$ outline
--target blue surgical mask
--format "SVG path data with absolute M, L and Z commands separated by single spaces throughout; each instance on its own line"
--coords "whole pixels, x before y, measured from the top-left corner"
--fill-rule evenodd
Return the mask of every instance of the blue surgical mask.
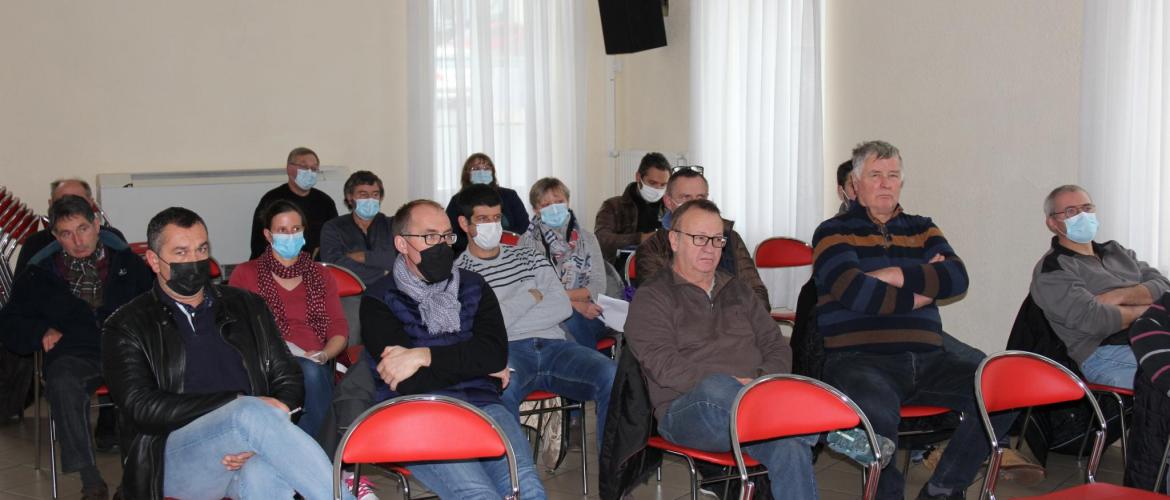
M 493 175 L 492 171 L 488 170 L 472 170 L 470 173 L 470 181 L 474 184 L 488 184 L 492 183 L 493 179 Z
M 380 210 L 380 200 L 375 198 L 366 198 L 354 200 L 355 207 L 354 212 L 359 217 L 365 220 L 371 220 Z
M 1066 235 L 1069 240 L 1082 244 L 1092 242 L 1099 226 L 1095 213 L 1082 212 L 1073 217 L 1065 219 Z
M 294 180 L 297 186 L 306 191 L 312 189 L 316 184 L 318 177 L 318 172 L 310 169 L 298 169 L 297 174 Z
M 565 203 L 557 203 L 546 206 L 540 210 L 540 215 L 542 222 L 551 227 L 559 228 L 565 225 L 569 218 L 570 212 Z
M 290 234 L 272 233 L 272 247 L 280 257 L 290 260 L 298 256 L 305 243 L 304 232 L 302 231 L 296 233 Z

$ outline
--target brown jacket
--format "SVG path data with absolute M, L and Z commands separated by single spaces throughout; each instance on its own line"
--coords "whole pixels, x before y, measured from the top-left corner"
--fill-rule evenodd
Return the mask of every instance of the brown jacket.
M 645 205 L 638 192 L 637 182 L 627 186 L 622 195 L 610 198 L 603 203 L 596 216 L 594 227 L 594 233 L 599 242 L 604 259 L 609 262 L 616 257 L 618 249 L 641 244 L 641 234 L 638 230 L 638 212 L 640 204 Z M 661 210 L 662 201 L 648 205 L 653 209 Z
M 669 269 L 648 280 L 638 291 L 630 307 L 625 327 L 625 336 L 648 381 L 649 394 L 657 417 L 661 420 L 670 403 L 691 390 L 703 379 L 712 374 L 725 374 L 738 377 L 755 378 L 765 374 L 786 373 L 791 370 L 791 350 L 777 325 L 743 280 L 718 270 L 711 296 L 704 290 L 691 284 Z
M 732 229 L 734 222 L 724 219 L 724 233 L 730 240 L 728 246 L 724 248 L 719 264 L 719 268 L 740 278 L 751 288 L 767 311 L 771 310 L 768 291 L 761 278 L 752 256 L 741 236 Z M 635 286 L 650 279 L 661 270 L 669 268 L 673 253 L 669 241 L 669 230 L 662 229 L 657 231 L 653 236 L 640 244 L 636 251 L 635 268 Z

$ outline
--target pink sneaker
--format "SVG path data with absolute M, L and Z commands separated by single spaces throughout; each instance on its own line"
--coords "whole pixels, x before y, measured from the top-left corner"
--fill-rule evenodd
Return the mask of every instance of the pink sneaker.
M 363 477 L 359 482 L 357 500 L 379 500 L 375 493 L 375 489 L 372 483 L 367 479 Z M 346 489 L 351 492 L 353 491 L 353 473 L 345 472 L 343 476 Z

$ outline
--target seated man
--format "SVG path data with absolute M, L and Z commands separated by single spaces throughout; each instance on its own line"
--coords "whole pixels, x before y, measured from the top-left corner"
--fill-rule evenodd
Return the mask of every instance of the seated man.
M 90 398 L 101 383 L 101 326 L 108 316 L 135 297 L 150 289 L 153 276 L 142 260 L 112 233 L 101 231 L 101 224 L 90 203 L 80 196 L 67 195 L 54 201 L 49 211 L 50 227 L 56 240 L 42 249 L 15 282 L 12 298 L 0 313 L 0 328 L 7 348 L 23 354 L 43 349 L 46 393 L 54 419 L 62 450 L 62 472 L 80 472 L 83 499 L 108 499 L 108 489 L 97 468 L 89 434 Z
M 186 208 L 171 207 L 154 216 L 149 223 L 147 261 L 158 277 L 155 287 L 123 306 L 107 320 L 102 337 L 102 368 L 111 396 L 125 419 L 119 429 L 128 448 L 123 455 L 123 492 L 126 498 L 291 498 L 295 490 L 308 500 L 332 497 L 331 462 L 314 440 L 291 423 L 290 416 L 299 413 L 304 394 L 301 370 L 281 338 L 265 302 L 259 296 L 237 288 L 209 284 L 210 254 L 207 227 L 199 216 Z
M 390 278 L 378 281 L 362 298 L 360 318 L 369 365 L 375 380 L 375 401 L 383 401 L 399 395 L 427 393 L 447 395 L 475 405 L 489 415 L 503 430 L 515 449 L 522 498 L 544 498 L 545 494 L 527 447 L 527 440 L 515 415 L 501 403 L 501 387 L 509 384 L 507 333 L 496 296 L 480 275 L 453 267 L 453 244 L 456 238 L 442 206 L 430 200 L 417 200 L 403 205 L 394 216 L 394 240 L 398 255 Z M 408 465 L 412 475 L 442 498 L 497 498 L 511 494 L 506 459 Z
M 608 261 L 616 259 L 614 267 L 621 269 L 624 259 L 617 259 L 619 250 L 626 248 L 634 248 L 653 235 L 654 231 L 662 227 L 660 222 L 663 207 L 661 202 L 670 172 L 670 164 L 661 153 L 649 153 L 642 158 L 634 177 L 634 182 L 628 185 L 622 195 L 610 198 L 604 202 L 596 215 L 594 229 L 604 257 Z
M 1135 253 L 1115 241 L 1093 242 L 1098 224 L 1092 199 L 1082 187 L 1066 184 L 1055 189 L 1044 199 L 1045 225 L 1054 234 L 1050 249 L 1036 265 L 1030 289 L 1031 297 L 1042 310 L 1056 334 L 1066 346 L 1071 359 L 1076 362 L 1088 381 L 1116 387 L 1133 388 L 1137 362 L 1127 340 L 1127 331 L 1133 321 L 1144 313 L 1154 299 L 1170 290 L 1170 281 L 1156 269 L 1137 259 Z
M 469 237 L 468 249 L 456 260 L 457 267 L 481 274 L 499 299 L 508 338 L 508 367 L 513 370 L 510 381 L 503 394 L 504 405 L 519 419 L 519 405 L 528 394 L 537 390 L 545 390 L 576 401 L 596 401 L 597 437 L 600 442 L 616 367 L 613 361 L 596 350 L 568 339 L 560 324 L 572 315 L 569 296 L 548 260 L 530 248 L 501 246 L 501 199 L 495 190 L 478 184 L 460 191 L 459 224 Z
M 935 300 L 959 297 L 969 285 L 965 267 L 931 219 L 904 213 L 899 203 L 902 182 L 902 162 L 898 149 L 882 141 L 862 143 L 853 152 L 853 177 L 858 200 L 846 213 L 823 222 L 814 233 L 814 273 L 819 297 L 816 319 L 825 346 L 824 380 L 850 396 L 864 411 L 878 433 L 896 442 L 900 406 L 910 404 L 945 406 L 965 415 L 928 482 L 917 495 L 919 499 L 962 497 L 990 450 L 980 419 L 976 417 L 973 383 L 977 364 L 942 348 L 942 323 Z M 903 499 L 904 480 L 896 467 L 884 467 L 877 497 L 885 499 Z M 997 433 L 1005 434 L 1016 415 L 1008 412 L 991 418 Z
M 306 222 L 304 251 L 316 260 L 320 242 L 322 227 L 326 222 L 338 216 L 336 205 L 330 196 L 314 187 L 320 174 L 320 162 L 316 153 L 309 148 L 299 147 L 292 150 L 288 155 L 286 165 L 287 182 L 272 189 L 262 196 L 253 214 L 250 245 L 251 249 L 249 260 L 255 259 L 268 249 L 268 243 L 263 233 L 264 225 L 260 219 L 268 205 L 277 200 L 287 200 L 298 206 L 305 214 Z
M 856 194 L 851 174 L 854 165 L 851 159 L 839 164 L 836 171 L 837 189 L 837 194 L 840 204 L 837 215 L 841 215 L 847 213 L 850 207 L 856 200 Z
M 382 181 L 373 173 L 363 170 L 352 173 L 344 185 L 345 205 L 351 209 L 351 213 L 341 215 L 325 223 L 321 231 L 320 261 L 340 265 L 354 272 L 368 286 L 389 273 L 392 269 L 397 256 L 394 246 L 394 238 L 391 229 L 392 219 L 379 212 L 384 191 Z
M 720 253 L 729 242 L 717 206 L 702 198 L 676 207 L 669 236 L 673 252 L 669 267 L 651 278 L 639 290 L 632 302 L 625 329 L 626 337 L 645 374 L 660 434 L 672 442 L 701 450 L 723 452 L 730 451 L 729 426 L 733 401 L 741 387 L 760 375 L 790 372 L 792 354 L 778 327 L 745 280 L 719 269 Z M 767 467 L 775 499 L 809 499 L 818 497 L 810 447 L 818 441 L 815 435 L 760 442 L 744 447 L 749 454 Z
M 639 283 L 647 281 L 660 271 L 670 269 L 672 256 L 672 248 L 669 237 L 672 226 L 673 211 L 686 202 L 697 199 L 708 199 L 709 187 L 701 167 L 680 167 L 670 176 L 663 201 L 664 207 L 667 211 L 662 220 L 663 227 L 638 247 L 635 260 L 636 274 Z M 734 222 L 723 218 L 723 235 L 728 238 L 729 248 L 721 254 L 718 268 L 745 281 L 759 299 L 766 310 L 771 310 L 768 291 L 761 278 L 752 256 L 743 239 L 733 228 Z
M 18 276 L 25 268 L 33 257 L 43 249 L 55 241 L 51 225 L 29 236 L 22 245 L 13 272 L 13 276 Z M 101 215 L 93 199 L 92 190 L 88 182 L 80 179 L 59 179 L 51 182 L 50 187 L 51 196 L 49 200 L 49 205 L 66 195 L 73 195 L 82 197 Z M 124 242 L 125 238 L 120 231 L 108 225 L 102 224 L 101 231 L 113 233 L 120 240 Z

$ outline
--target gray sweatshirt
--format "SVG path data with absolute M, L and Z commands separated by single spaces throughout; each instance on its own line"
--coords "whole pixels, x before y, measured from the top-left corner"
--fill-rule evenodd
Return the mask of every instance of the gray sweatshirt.
M 568 296 L 547 260 L 530 248 L 501 246 L 499 255 L 491 259 L 480 259 L 472 255 L 470 250 L 464 252 L 456 262 L 457 267 L 482 275 L 498 298 L 509 340 L 514 341 L 530 338 L 566 339 L 559 324 L 571 316 L 572 310 Z M 531 292 L 531 288 L 538 290 L 542 296 L 539 302 Z
M 1042 310 L 1056 334 L 1067 346 L 1070 357 L 1079 364 L 1089 357 L 1106 338 L 1122 329 L 1121 312 L 1118 307 L 1097 302 L 1094 296 L 1113 289 L 1129 287 L 1139 284 L 1146 286 L 1155 299 L 1170 290 L 1170 282 L 1156 269 L 1137 259 L 1135 253 L 1114 241 L 1093 244 L 1095 257 L 1078 254 L 1060 245 L 1058 239 L 1053 237 L 1052 247 L 1036 265 L 1030 289 L 1031 297 Z

